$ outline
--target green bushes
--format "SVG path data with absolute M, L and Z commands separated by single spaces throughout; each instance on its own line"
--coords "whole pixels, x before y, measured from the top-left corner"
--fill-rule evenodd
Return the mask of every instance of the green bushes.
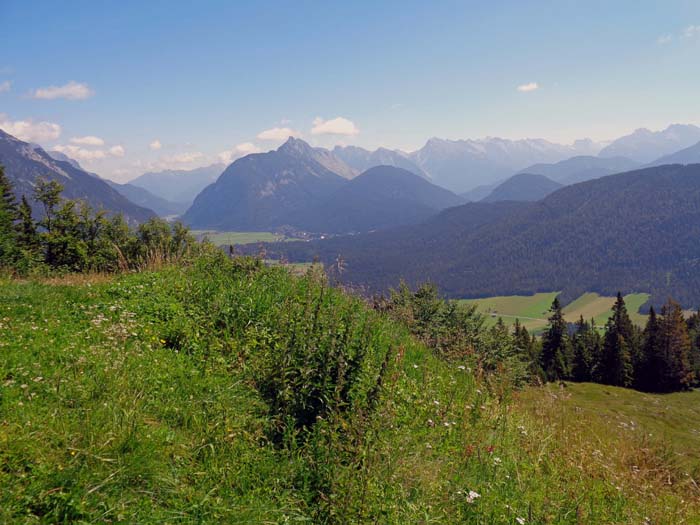
M 21 275 L 54 271 L 65 272 L 111 272 L 130 269 L 157 268 L 170 263 L 180 262 L 208 247 L 197 243 L 186 227 L 179 223 L 170 224 L 154 217 L 133 230 L 128 226 L 121 215 L 109 217 L 102 211 L 95 212 L 85 202 L 61 199 L 62 186 L 56 181 L 38 180 L 34 197 L 43 212 L 38 222 L 32 218 L 32 211 L 25 197 L 18 206 L 13 195 L 11 186 L 0 166 L 0 267 Z

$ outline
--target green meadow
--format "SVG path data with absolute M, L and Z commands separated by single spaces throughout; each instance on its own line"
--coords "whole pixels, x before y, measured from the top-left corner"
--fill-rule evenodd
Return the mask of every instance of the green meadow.
M 530 332 L 541 332 L 547 324 L 549 309 L 558 292 L 540 293 L 529 296 L 503 296 L 475 299 L 466 299 L 460 301 L 471 304 L 476 304 L 478 310 L 487 316 L 487 322 L 494 325 L 500 317 L 507 324 L 513 324 L 517 318 Z M 587 320 L 594 319 L 597 326 L 604 326 L 611 313 L 615 298 L 602 296 L 595 293 L 585 293 L 563 309 L 566 319 L 573 323 L 582 316 Z M 633 322 L 641 326 L 645 324 L 646 316 L 639 313 L 639 309 L 649 298 L 649 294 L 637 293 L 624 296 L 628 311 Z
M 206 238 L 216 246 L 221 246 L 241 244 L 250 244 L 264 242 L 275 242 L 284 240 L 286 236 L 270 232 L 224 232 L 208 230 L 193 230 L 192 234 L 196 236 L 199 240 Z

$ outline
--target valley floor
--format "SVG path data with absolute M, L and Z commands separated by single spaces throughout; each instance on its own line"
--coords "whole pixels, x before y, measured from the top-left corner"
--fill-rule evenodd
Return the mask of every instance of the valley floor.
M 405 329 L 368 311 L 358 301 L 331 290 L 321 315 L 344 311 L 368 318 L 374 344 L 394 349 L 375 415 L 333 437 L 319 434 L 318 441 L 295 447 L 269 441 L 270 412 L 254 381 L 261 351 L 276 342 L 290 326 L 284 312 L 298 312 L 318 289 L 314 276 L 292 277 L 285 268 L 263 268 L 246 275 L 205 264 L 123 276 L 0 283 L 0 523 L 70 522 L 169 523 L 317 523 L 624 524 L 700 524 L 700 493 L 696 484 L 700 462 L 700 392 L 655 396 L 591 384 L 553 385 L 513 392 L 505 380 L 476 378 L 467 364 L 444 363 L 410 338 Z

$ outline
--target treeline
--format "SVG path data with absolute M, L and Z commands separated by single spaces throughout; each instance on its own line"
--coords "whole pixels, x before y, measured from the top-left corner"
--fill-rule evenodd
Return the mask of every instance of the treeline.
M 604 333 L 600 333 L 593 322 L 580 318 L 573 326 L 565 321 L 558 297 L 552 304 L 548 327 L 539 341 L 531 337 L 525 328 L 516 322 L 515 336 L 519 346 L 526 348 L 533 357 L 532 372 L 543 381 L 568 380 L 582 382 L 593 382 L 659 393 L 685 390 L 698 384 L 700 377 L 700 310 L 686 319 L 680 305 L 670 298 L 658 314 L 651 308 L 646 326 L 643 330 L 632 323 L 622 296 L 619 292 L 611 315 L 606 324 Z
M 173 261 L 188 255 L 198 245 L 186 226 L 178 222 L 171 224 L 156 218 L 151 219 L 134 229 L 130 228 L 120 213 L 110 217 L 103 211 L 95 211 L 85 202 L 61 198 L 62 185 L 56 181 L 39 179 L 34 189 L 33 199 L 41 210 L 41 217 L 35 220 L 29 200 L 23 195 L 18 201 L 8 177 L 0 165 L 0 267 L 21 275 L 34 272 L 51 271 L 83 272 L 92 271 L 110 272 L 138 268 L 161 262 Z

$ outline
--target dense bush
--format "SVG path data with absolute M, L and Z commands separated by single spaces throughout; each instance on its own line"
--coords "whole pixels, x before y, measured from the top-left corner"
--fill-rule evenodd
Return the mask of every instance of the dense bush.
M 18 206 L 9 181 L 0 166 L 0 267 L 19 274 L 50 271 L 85 272 L 90 271 L 109 272 L 155 266 L 184 259 L 202 249 L 181 223 L 169 224 L 162 220 L 155 218 L 141 224 L 133 231 L 119 214 L 109 218 L 104 211 L 94 211 L 84 202 L 62 199 L 62 186 L 56 181 L 39 180 L 35 188 L 34 198 L 41 206 L 43 213 L 39 220 L 34 220 L 30 206 L 24 197 Z

